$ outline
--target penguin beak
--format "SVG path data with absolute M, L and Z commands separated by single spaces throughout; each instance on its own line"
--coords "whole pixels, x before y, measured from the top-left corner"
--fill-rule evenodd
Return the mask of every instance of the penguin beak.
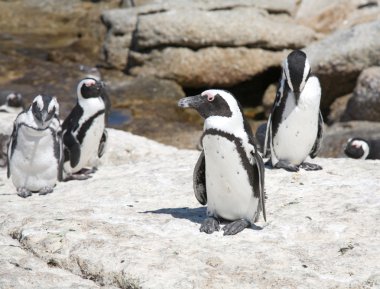
M 183 98 L 179 100 L 178 105 L 179 107 L 186 108 L 197 108 L 204 102 L 205 98 L 200 95 L 195 95 L 197 96 L 192 96 Z
M 297 106 L 298 104 L 298 103 L 300 96 L 301 92 L 294 92 L 295 100 Z

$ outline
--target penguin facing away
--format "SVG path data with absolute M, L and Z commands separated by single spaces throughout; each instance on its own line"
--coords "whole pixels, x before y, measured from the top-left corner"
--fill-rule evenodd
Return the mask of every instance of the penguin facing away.
M 62 168 L 63 162 L 62 143 L 60 122 L 58 117 L 59 111 L 59 106 L 56 98 L 44 95 L 38 95 L 33 101 L 32 105 L 25 111 L 19 114 L 15 120 L 13 130 L 8 147 L 7 159 L 8 163 L 7 177 L 12 177 L 12 181 L 17 189 L 17 194 L 22 197 L 27 197 L 34 193 L 45 195 L 52 192 L 56 182 L 62 180 Z
M 380 159 L 380 140 L 376 139 L 366 139 L 355 137 L 357 138 L 351 138 L 348 140 L 344 150 L 344 152 L 348 157 L 356 159 Z
M 321 89 L 319 81 L 317 77 L 311 74 L 310 66 L 306 54 L 298 49 L 289 54 L 283 63 L 283 69 L 281 78 L 274 103 L 268 120 L 263 153 L 267 156 L 267 148 L 270 148 L 270 153 L 271 163 L 274 168 L 282 168 L 289 171 L 298 171 L 300 167 L 306 170 L 319 170 L 323 168 L 316 164 L 305 162 L 306 157 L 315 158 L 318 153 L 321 146 L 323 131 L 323 119 L 319 108 L 321 96 Z
M 64 121 L 62 125 L 63 134 L 64 156 L 64 168 L 65 180 L 70 180 L 72 179 L 81 180 L 89 178 L 91 173 L 95 172 L 95 160 L 102 157 L 108 136 L 105 127 L 105 122 L 106 106 L 102 94 L 104 88 L 102 83 L 92 78 L 85 78 L 79 82 L 77 89 L 77 104 Z
M 249 125 L 243 115 L 240 106 L 235 98 L 229 92 L 221 90 L 208 90 L 199 95 L 183 98 L 178 103 L 178 107 L 193 108 L 205 119 L 202 141 L 202 151 L 194 170 L 193 180 L 195 195 L 198 201 L 203 205 L 207 205 L 207 217 L 200 227 L 200 231 L 209 234 L 219 230 L 221 220 L 232 221 L 223 227 L 224 235 L 235 235 L 258 220 L 260 212 L 263 212 L 264 220 L 266 220 L 264 182 L 264 165 L 261 157 L 257 149 L 256 143 Z

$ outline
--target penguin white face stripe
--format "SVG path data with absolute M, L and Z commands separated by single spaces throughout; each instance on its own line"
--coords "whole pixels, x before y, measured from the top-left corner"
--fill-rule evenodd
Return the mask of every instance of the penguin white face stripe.
M 288 84 L 292 91 L 293 91 L 293 87 L 291 79 L 289 70 L 288 63 L 287 59 L 285 59 L 283 63 L 283 67 L 284 71 Z
M 357 149 L 362 148 L 363 152 L 364 152 L 361 158 L 359 159 L 366 159 L 369 154 L 369 148 L 368 144 L 364 141 L 358 140 L 354 140 L 351 145 Z
M 49 104 L 48 109 L 48 113 L 52 112 L 53 108 L 55 108 L 56 112 L 57 115 L 59 110 L 59 105 L 55 97 L 54 96 Z
M 36 102 L 38 107 L 41 112 L 44 106 L 44 103 L 41 95 L 38 95 L 35 99 L 34 103 L 35 102 Z
M 307 77 L 310 71 L 310 65 L 307 59 L 306 59 L 304 68 L 302 81 L 300 85 L 300 91 L 302 91 L 306 83 Z

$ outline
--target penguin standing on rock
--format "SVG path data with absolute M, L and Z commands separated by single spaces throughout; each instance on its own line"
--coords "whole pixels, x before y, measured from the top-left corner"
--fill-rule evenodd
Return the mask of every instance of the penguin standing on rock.
M 249 126 L 242 113 L 240 106 L 236 100 L 229 92 L 221 90 L 208 90 L 199 95 L 183 98 L 178 102 L 178 106 L 185 108 L 194 108 L 205 119 L 203 136 L 201 141 L 203 149 L 194 170 L 194 189 L 197 200 L 203 205 L 208 204 L 207 213 L 208 217 L 200 227 L 200 231 L 209 234 L 219 230 L 219 224 L 220 220 L 232 221 L 223 228 L 225 235 L 235 235 L 258 220 L 260 212 L 263 212 L 264 220 L 266 220 L 265 206 L 264 177 L 264 165 L 261 157 L 257 150 L 256 143 Z
M 69 180 L 74 179 L 81 180 L 89 178 L 91 173 L 95 172 L 95 159 L 100 158 L 104 154 L 107 137 L 107 132 L 105 128 L 106 118 L 105 120 L 106 106 L 102 95 L 104 87 L 102 83 L 92 78 L 85 78 L 79 82 L 77 89 L 77 103 L 71 112 L 64 121 L 62 125 L 64 150 L 64 166 L 65 180 Z
M 319 108 L 321 96 L 321 89 L 319 81 L 317 77 L 311 74 L 310 66 L 306 54 L 298 49 L 289 54 L 283 63 L 283 70 L 276 97 L 272 110 L 268 120 L 264 147 L 263 151 L 265 155 L 268 147 L 270 149 L 271 164 L 275 168 L 282 168 L 289 171 L 298 171 L 300 167 L 306 170 L 319 170 L 323 168 L 316 164 L 305 162 L 307 156 L 315 158 L 320 148 L 322 139 L 323 129 L 323 119 Z
M 12 182 L 16 186 L 18 195 L 25 198 L 29 196 L 33 193 L 38 193 L 42 196 L 52 192 L 57 180 L 62 180 L 62 166 L 63 162 L 61 131 L 59 117 L 58 119 L 59 107 L 56 98 L 39 94 L 34 100 L 29 109 L 19 114 L 14 123 L 14 128 L 9 143 L 7 156 L 8 158 L 8 169 L 7 174 L 8 178 L 12 175 Z

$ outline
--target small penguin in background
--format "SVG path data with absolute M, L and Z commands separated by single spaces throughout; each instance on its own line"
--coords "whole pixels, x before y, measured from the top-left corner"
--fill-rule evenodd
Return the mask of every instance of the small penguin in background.
M 202 141 L 202 151 L 194 170 L 194 189 L 197 200 L 203 205 L 208 204 L 207 211 L 208 218 L 201 224 L 200 231 L 210 234 L 219 230 L 221 220 L 232 221 L 223 227 L 224 235 L 235 235 L 258 220 L 260 212 L 263 212 L 264 220 L 266 220 L 264 182 L 264 165 L 256 145 L 250 126 L 244 117 L 240 106 L 235 98 L 229 92 L 221 90 L 208 90 L 199 95 L 183 98 L 178 103 L 178 107 L 193 108 L 205 119 Z
M 102 83 L 93 78 L 85 78 L 79 82 L 77 89 L 77 104 L 64 121 L 62 125 L 63 134 L 64 156 L 64 166 L 65 180 L 70 180 L 72 179 L 81 180 L 89 178 L 91 173 L 95 172 L 96 165 L 94 160 L 103 156 L 107 139 L 107 132 L 105 128 L 106 122 L 106 105 L 102 96 L 104 86 Z
M 376 159 L 380 159 L 380 140 L 375 140 L 370 139 L 366 140 L 362 138 L 350 138 L 347 142 L 346 146 L 345 147 L 344 152 L 348 157 L 356 159 L 369 159 L 373 160 Z
M 21 197 L 25 198 L 29 196 L 33 193 L 38 193 L 44 195 L 51 193 L 57 181 L 62 180 L 62 168 L 63 162 L 62 143 L 60 122 L 58 117 L 59 111 L 59 106 L 55 97 L 43 95 L 38 95 L 33 101 L 29 109 L 19 114 L 15 120 L 13 130 L 8 147 L 7 160 L 8 158 L 8 169 L 7 174 L 8 178 L 12 175 L 12 181 L 17 189 L 17 194 Z
M 80 65 L 79 68 L 85 75 L 84 79 L 85 78 L 92 78 L 102 83 L 103 87 L 101 97 L 102 97 L 106 107 L 106 113 L 105 117 L 106 121 L 106 127 L 108 124 L 108 120 L 109 114 L 111 107 L 111 101 L 107 91 L 107 88 L 105 84 L 102 80 L 101 74 L 98 68 L 84 65 Z
M 318 78 L 311 74 L 310 64 L 305 53 L 299 50 L 295 50 L 289 54 L 283 63 L 282 75 L 277 92 L 275 101 L 270 115 L 268 120 L 264 147 L 263 152 L 265 153 L 269 147 L 271 163 L 274 168 L 281 168 L 293 172 L 298 171 L 300 167 L 306 170 L 320 170 L 323 168 L 316 164 L 305 162 L 306 157 L 315 158 L 321 146 L 323 130 L 323 119 L 320 111 L 321 87 Z
M 24 104 L 22 94 L 13 92 L 6 96 L 6 103 L 0 106 L 0 112 L 13 113 L 17 114 L 21 113 L 24 109 Z

